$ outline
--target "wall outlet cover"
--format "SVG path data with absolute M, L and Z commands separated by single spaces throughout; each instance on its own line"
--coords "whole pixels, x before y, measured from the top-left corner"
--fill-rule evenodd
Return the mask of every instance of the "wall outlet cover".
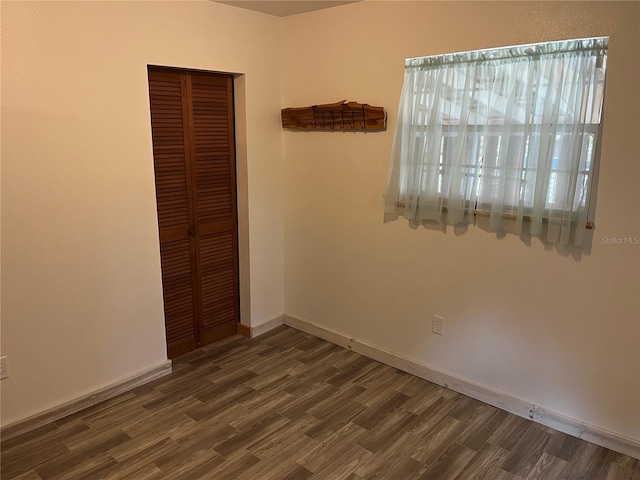
M 432 331 L 433 333 L 439 335 L 443 335 L 444 333 L 444 318 L 440 316 L 436 315 L 433 316 Z

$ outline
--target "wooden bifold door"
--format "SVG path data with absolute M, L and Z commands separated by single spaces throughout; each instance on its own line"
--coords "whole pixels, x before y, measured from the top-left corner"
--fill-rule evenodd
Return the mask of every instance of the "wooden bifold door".
M 155 67 L 149 67 L 148 71 L 153 147 L 167 345 L 169 358 L 173 358 L 196 348 L 236 333 L 239 316 L 237 225 L 233 96 L 233 78 L 229 75 Z

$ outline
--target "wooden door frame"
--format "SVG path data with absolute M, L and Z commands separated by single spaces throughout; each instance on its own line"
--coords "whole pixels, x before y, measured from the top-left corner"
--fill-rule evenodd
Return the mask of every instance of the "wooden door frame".
M 248 337 L 250 335 L 251 315 L 250 272 L 250 241 L 248 187 L 247 127 L 246 90 L 245 75 L 241 73 L 233 73 L 234 108 L 235 122 L 235 132 L 236 180 L 237 230 L 239 285 L 239 317 L 238 332 Z

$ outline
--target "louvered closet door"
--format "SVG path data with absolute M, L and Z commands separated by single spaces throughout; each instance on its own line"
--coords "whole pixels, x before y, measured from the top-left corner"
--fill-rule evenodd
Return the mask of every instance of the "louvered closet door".
M 238 320 L 238 276 L 235 175 L 232 81 L 228 76 L 149 68 L 149 82 L 158 214 L 168 355 L 173 358 L 203 345 L 235 333 Z
M 194 213 L 197 225 L 196 246 L 197 263 L 199 267 L 199 294 L 201 305 L 200 316 L 203 345 L 236 333 L 238 319 L 238 293 L 236 192 L 232 84 L 232 77 L 201 74 L 191 74 L 191 85 L 193 133 L 192 179 L 193 185 Z
M 198 347 L 197 327 L 198 323 L 197 311 L 198 305 L 196 290 L 195 240 L 190 234 L 194 221 L 192 213 L 193 209 L 190 195 L 191 183 L 189 160 L 189 117 L 186 78 L 174 73 L 149 71 L 149 81 L 157 207 L 160 243 L 166 330 L 169 358 L 175 357 Z

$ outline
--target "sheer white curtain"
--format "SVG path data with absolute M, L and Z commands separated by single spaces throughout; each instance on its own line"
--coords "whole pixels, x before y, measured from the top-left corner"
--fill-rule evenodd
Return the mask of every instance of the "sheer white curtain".
M 391 168 L 386 197 L 386 219 L 403 216 L 414 222 L 433 221 L 451 225 L 471 220 L 474 212 L 488 213 L 491 227 L 503 228 L 506 220 L 515 218 L 516 233 L 521 234 L 526 224 L 531 235 L 540 235 L 546 231 L 546 240 L 580 246 L 587 221 L 592 187 L 592 170 L 598 137 L 604 91 L 608 36 L 424 57 L 407 60 L 391 159 Z

